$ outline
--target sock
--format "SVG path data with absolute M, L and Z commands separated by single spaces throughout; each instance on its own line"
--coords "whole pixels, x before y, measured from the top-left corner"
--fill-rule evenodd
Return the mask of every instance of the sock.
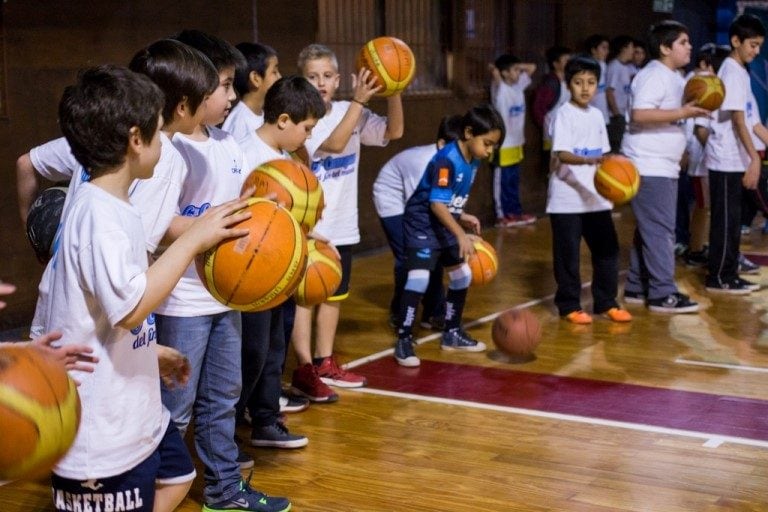
M 445 330 L 449 330 L 460 327 L 462 316 L 467 294 L 468 288 L 456 290 L 449 288 L 446 295 Z
M 412 334 L 412 328 L 415 320 L 416 312 L 422 295 L 423 294 L 405 289 L 401 298 L 401 307 L 398 320 L 399 324 L 397 332 L 399 337 L 404 337 Z

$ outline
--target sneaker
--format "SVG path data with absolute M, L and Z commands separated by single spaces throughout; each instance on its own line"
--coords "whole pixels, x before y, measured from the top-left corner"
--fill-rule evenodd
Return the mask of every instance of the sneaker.
M 737 277 L 736 280 L 737 282 L 751 291 L 756 291 L 760 290 L 761 286 L 760 284 Z
M 309 400 L 305 398 L 296 396 L 289 396 L 285 394 L 281 394 L 279 401 L 280 405 L 280 413 L 297 413 L 306 410 L 309 406 Z
M 499 228 L 499 227 L 503 228 L 504 227 L 509 227 L 507 223 L 508 222 L 506 218 L 502 217 L 503 218 L 497 218 L 495 223 L 495 227 Z
M 527 214 L 523 214 L 515 215 L 517 214 L 512 214 L 505 217 L 506 222 L 505 227 L 513 227 L 527 225 L 536 222 L 537 218 L 535 216 Z
M 330 403 L 338 400 L 338 395 L 329 388 L 320 378 L 317 371 L 317 367 L 310 363 L 307 363 L 296 368 L 293 373 L 291 387 L 291 393 L 305 397 L 312 402 L 321 403 Z
M 690 267 L 703 267 L 708 265 L 708 251 L 704 249 L 700 251 L 688 251 L 683 257 L 685 264 Z
M 699 311 L 699 304 L 693 301 L 691 301 L 687 295 L 680 293 L 673 293 L 668 296 L 656 299 L 648 299 L 648 306 L 649 310 L 654 312 L 675 314 L 680 313 L 691 313 Z
M 365 386 L 368 380 L 363 376 L 346 370 L 338 366 L 334 356 L 330 356 L 323 359 L 321 363 L 317 366 L 317 372 L 321 380 L 326 384 L 344 388 L 356 388 Z
M 612 321 L 620 323 L 629 322 L 632 320 L 632 315 L 628 311 L 615 307 L 601 313 L 606 317 Z
M 751 227 L 750 226 L 742 225 L 740 229 L 741 235 L 749 235 L 751 231 Z
M 760 270 L 760 266 L 748 259 L 743 253 L 739 253 L 738 266 L 738 273 L 743 274 L 759 274 Z
M 414 343 L 412 334 L 407 336 L 400 337 L 396 340 L 395 345 L 394 356 L 398 364 L 405 367 L 417 367 L 420 365 L 420 361 L 415 354 L 413 347 Z
M 674 253 L 676 257 L 680 257 L 684 255 L 688 250 L 688 246 L 686 244 L 680 243 L 676 243 L 674 246 Z
M 623 299 L 625 303 L 638 304 L 645 304 L 646 300 L 647 300 L 647 296 L 645 292 L 637 292 L 628 290 L 624 290 Z
M 241 470 L 253 468 L 255 464 L 254 459 L 250 455 L 245 452 L 238 446 L 238 453 L 236 461 L 239 465 Z
M 582 310 L 577 310 L 567 314 L 564 317 L 568 322 L 579 325 L 586 325 L 590 324 L 594 321 L 591 316 Z
M 708 282 L 705 287 L 708 292 L 717 294 L 744 295 L 750 294 L 753 291 L 738 277 L 728 282 Z
M 251 434 L 250 445 L 256 447 L 267 447 L 289 449 L 301 448 L 308 444 L 308 440 L 306 436 L 291 434 L 286 426 L 279 421 L 267 426 L 254 427 Z
M 241 482 L 239 491 L 233 496 L 227 500 L 213 504 L 205 504 L 202 508 L 202 512 L 287 512 L 291 510 L 291 504 L 287 498 L 279 497 L 270 497 L 253 489 L 246 482 Z
M 421 328 L 428 329 L 435 331 L 440 331 L 444 330 L 445 326 L 445 318 L 442 316 L 434 316 L 427 319 L 423 318 L 419 324 Z
M 481 352 L 486 350 L 486 346 L 484 343 L 474 339 L 460 328 L 454 328 L 447 331 L 443 332 L 441 342 L 441 349 L 449 351 L 458 350 L 470 352 Z

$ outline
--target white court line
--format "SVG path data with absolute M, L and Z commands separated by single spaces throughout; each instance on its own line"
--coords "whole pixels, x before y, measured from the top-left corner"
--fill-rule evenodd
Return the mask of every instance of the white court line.
M 728 443 L 763 448 L 768 448 L 768 441 L 763 441 L 745 438 L 720 435 L 709 433 L 662 427 L 633 423 L 542 411 L 538 410 L 488 404 L 445 398 L 412 394 L 362 387 L 364 388 L 350 388 L 349 391 L 443 404 L 454 405 L 471 408 L 496 411 L 563 421 L 568 421 L 598 426 L 603 426 L 645 432 L 685 437 L 704 440 L 703 447 L 716 448 L 724 443 Z
M 682 364 L 715 368 L 738 370 L 762 373 L 768 373 L 768 368 L 734 364 L 705 362 L 702 361 L 690 360 L 682 358 L 677 358 L 674 362 L 677 364 Z

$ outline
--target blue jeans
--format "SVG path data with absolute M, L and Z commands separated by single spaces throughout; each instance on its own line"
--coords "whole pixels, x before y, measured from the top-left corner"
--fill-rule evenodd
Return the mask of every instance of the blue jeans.
M 522 214 L 522 208 L 519 196 L 520 163 L 509 166 L 500 167 L 495 167 L 493 181 L 493 191 L 496 214 L 497 218 L 502 218 L 509 215 L 518 215 Z
M 207 503 L 214 503 L 228 499 L 238 492 L 242 478 L 237 460 L 238 448 L 234 441 L 235 427 L 235 408 L 241 392 L 241 349 L 240 312 L 228 311 L 219 314 L 190 317 L 179 317 L 156 315 L 158 343 L 174 348 L 189 359 L 192 371 L 187 386 L 171 389 L 162 386 L 162 402 L 170 410 L 172 419 L 183 436 L 194 412 L 195 426 L 195 445 L 197 453 L 205 468 L 204 474 L 205 480 L 204 496 Z

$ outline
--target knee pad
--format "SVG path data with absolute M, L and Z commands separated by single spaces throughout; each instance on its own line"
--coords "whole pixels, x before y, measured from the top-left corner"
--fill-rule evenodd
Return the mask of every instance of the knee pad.
M 427 290 L 430 274 L 429 270 L 423 269 L 413 269 L 408 272 L 407 281 L 405 285 L 405 290 L 411 291 L 424 294 L 423 293 Z
M 463 263 L 458 267 L 448 272 L 449 278 L 450 279 L 448 288 L 455 290 L 465 289 L 469 287 L 472 277 L 471 271 L 467 263 Z

